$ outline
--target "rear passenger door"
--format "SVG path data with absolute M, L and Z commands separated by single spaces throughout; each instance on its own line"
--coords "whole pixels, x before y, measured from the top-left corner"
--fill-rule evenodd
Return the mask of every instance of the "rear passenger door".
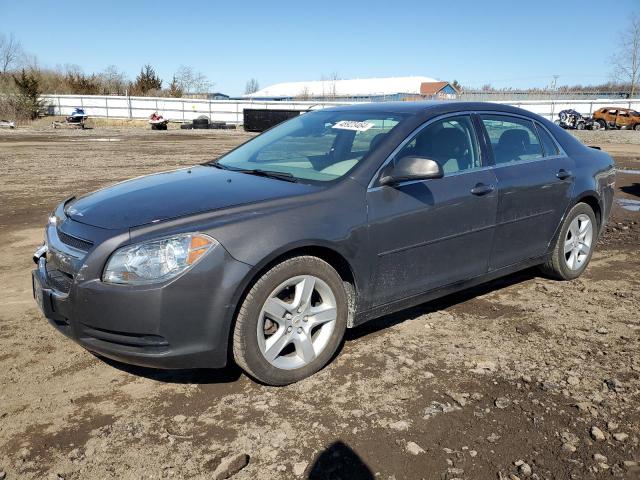
M 618 115 L 616 119 L 616 127 L 621 128 L 628 128 L 631 122 L 631 119 L 630 112 L 626 110 L 619 110 Z
M 494 270 L 541 256 L 545 253 L 569 204 L 573 181 L 573 160 L 564 154 L 549 132 L 541 125 L 525 117 L 499 114 L 480 114 L 481 122 L 484 126 L 493 154 L 499 197 L 498 209 L 494 240 L 490 260 L 490 269 Z

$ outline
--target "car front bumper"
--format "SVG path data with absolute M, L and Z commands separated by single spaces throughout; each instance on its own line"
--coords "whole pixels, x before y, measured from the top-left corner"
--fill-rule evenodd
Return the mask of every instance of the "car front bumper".
M 216 368 L 226 365 L 230 326 L 235 308 L 237 293 L 251 266 L 235 260 L 220 244 L 212 250 L 199 262 L 179 277 L 160 284 L 138 286 L 109 284 L 101 281 L 98 275 L 64 274 L 56 270 L 60 263 L 56 261 L 68 247 L 61 242 L 54 226 L 47 227 L 47 242 L 48 252 L 37 259 L 38 265 L 32 272 L 33 296 L 51 325 L 63 334 L 90 351 L 121 362 L 142 366 L 161 368 Z M 98 262 L 100 272 L 105 258 L 93 258 L 90 251 L 83 261 L 83 265 L 78 273 L 92 270 L 91 262 Z

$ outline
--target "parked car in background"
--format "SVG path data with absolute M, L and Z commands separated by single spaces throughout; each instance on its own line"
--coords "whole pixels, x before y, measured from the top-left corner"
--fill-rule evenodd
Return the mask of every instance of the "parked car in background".
M 594 112 L 593 117 L 594 121 L 598 122 L 603 129 L 632 129 L 640 131 L 640 113 L 631 109 L 612 107 L 605 107 L 599 109 Z
M 342 343 L 345 330 L 375 318 L 529 267 L 540 266 L 545 273 L 561 280 L 573 280 L 585 270 L 611 210 L 615 172 L 610 155 L 588 147 L 546 119 L 515 107 L 485 103 L 441 102 L 391 102 L 344 106 L 302 114 L 265 132 L 214 161 L 202 165 L 136 178 L 60 204 L 48 220 L 44 244 L 33 257 L 38 266 L 32 273 L 34 297 L 53 327 L 89 350 L 123 362 L 161 368 L 223 367 L 231 358 L 252 377 L 267 384 L 285 385 L 308 377 L 330 362 Z
M 580 113 L 573 109 L 567 109 L 559 112 L 558 119 L 555 123 L 561 127 L 567 129 L 575 129 L 579 130 L 590 129 L 599 129 L 600 127 L 599 123 L 595 122 L 592 117 L 583 117 Z

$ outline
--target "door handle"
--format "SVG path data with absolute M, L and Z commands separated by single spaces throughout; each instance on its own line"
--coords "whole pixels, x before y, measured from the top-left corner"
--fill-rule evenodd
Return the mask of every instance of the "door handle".
M 494 190 L 494 186 L 492 185 L 488 185 L 481 183 L 477 183 L 470 191 L 473 195 L 480 196 L 490 193 Z
M 570 172 L 563 169 L 561 169 L 557 172 L 556 176 L 558 179 L 563 180 L 570 179 L 572 176 Z

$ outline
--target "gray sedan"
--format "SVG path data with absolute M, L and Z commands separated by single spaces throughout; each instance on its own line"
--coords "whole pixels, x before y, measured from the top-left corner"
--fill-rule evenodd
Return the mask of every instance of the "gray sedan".
M 516 108 L 485 103 L 405 102 L 346 106 L 306 113 L 265 132 L 218 159 L 198 166 L 136 178 L 60 204 L 48 220 L 44 245 L 34 255 L 37 266 L 32 275 L 34 296 L 53 327 L 91 351 L 123 362 L 161 368 L 221 367 L 234 360 L 252 377 L 267 384 L 284 385 L 303 379 L 325 366 L 339 350 L 346 328 L 534 265 L 559 280 L 573 280 L 585 270 L 611 210 L 614 175 L 613 161 L 606 153 L 585 146 L 546 119 Z

